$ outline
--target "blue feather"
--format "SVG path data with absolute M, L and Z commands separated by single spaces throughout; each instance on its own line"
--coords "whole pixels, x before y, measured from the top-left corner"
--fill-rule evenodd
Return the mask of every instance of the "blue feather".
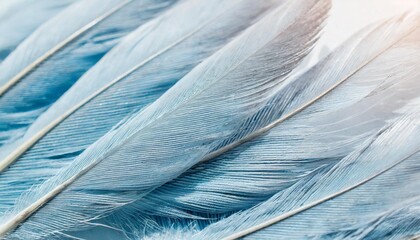
M 0 39 L 0 63 L 29 35 L 40 25 L 66 7 L 77 0 L 64 0 L 60 1 L 52 0 L 4 0 L 0 2 L 0 31 L 3 35 Z
M 290 83 L 273 96 L 266 108 L 256 114 L 257 118 L 269 109 L 279 110 L 269 121 L 276 121 L 292 111 L 280 111 L 300 100 L 296 96 L 291 102 L 287 97 L 292 90 L 301 93 L 308 103 L 312 98 L 345 78 L 345 82 L 321 99 L 272 128 L 269 132 L 187 172 L 182 176 L 151 193 L 140 201 L 136 207 L 151 215 L 195 218 L 191 214 L 195 212 L 198 218 L 212 214 L 223 214 L 248 208 L 292 184 L 321 166 L 336 162 L 351 151 L 362 141 L 381 128 L 389 121 L 401 115 L 397 110 L 413 98 L 418 97 L 420 86 L 417 81 L 420 75 L 417 70 L 420 66 L 416 57 L 419 53 L 417 32 L 409 34 L 418 24 L 411 18 L 392 20 L 372 30 L 364 31 L 345 43 L 343 47 L 302 75 L 290 79 Z M 294 109 L 299 109 L 303 105 L 297 104 Z M 383 45 L 377 43 L 380 38 Z M 368 47 L 371 52 L 367 53 Z
M 12 205 L 21 193 L 37 183 L 47 179 L 52 176 L 61 168 L 67 165 L 80 153 L 130 113 L 141 109 L 155 100 L 194 67 L 269 10 L 284 1 L 262 1 L 255 7 L 256 0 L 229 1 L 229 4 L 220 4 L 220 0 L 204 0 L 184 3 L 135 31 L 126 38 L 89 71 L 60 99 L 47 110 L 29 129 L 25 137 L 11 146 L 9 150 L 19 149 L 34 137 L 43 138 L 21 157 L 17 158 L 17 162 L 0 175 L 0 211 Z M 46 128 L 52 128 L 56 125 L 50 125 L 60 118 L 64 120 L 45 136 L 38 134 Z M 171 34 L 167 34 L 176 22 L 182 27 Z M 114 84 L 108 89 L 103 89 L 109 83 Z M 64 119 L 61 116 L 71 114 L 68 118 Z M 87 103 L 77 109 L 81 102 Z M 202 13 L 197 17 L 196 12 Z
M 41 26 L 9 55 L 0 66 L 0 129 L 3 133 L 0 143 L 12 142 L 17 138 L 22 136 L 29 125 L 56 100 L 87 70 L 92 66 L 125 35 L 148 20 L 174 4 L 178 0 L 83 0 L 71 6 Z
M 327 238 L 376 239 L 381 236 L 391 239 L 401 237 L 406 238 L 420 233 L 420 225 L 414 223 L 419 221 L 418 216 L 414 216 L 414 212 L 407 212 L 415 209 L 419 202 L 420 191 L 420 182 L 416 181 L 420 176 L 420 164 L 419 160 L 420 143 L 417 139 L 420 132 L 419 114 L 418 110 L 420 101 L 416 99 L 404 109 L 405 115 L 386 126 L 335 165 L 321 168 L 295 184 L 286 190 L 280 192 L 265 202 L 253 208 L 234 215 L 211 226 L 196 235 L 195 239 L 235 239 L 241 237 L 252 239 L 271 239 L 276 235 L 278 239 Z M 385 225 L 390 223 L 400 227 L 395 231 Z M 403 221 L 392 218 L 402 214 L 406 215 Z M 413 218 L 415 222 L 406 222 Z
M 313 44 L 329 6 L 329 1 L 293 0 L 271 12 L 193 70 L 155 102 L 116 127 L 88 148 L 66 168 L 40 186 L 23 195 L 12 210 L 4 217 L 3 233 L 16 227 L 16 223 L 24 221 L 9 237 L 53 238 L 63 236 L 66 232 L 93 227 L 86 221 L 104 216 L 115 210 L 140 198 L 155 188 L 176 177 L 193 165 L 235 133 L 242 124 L 241 118 L 252 115 L 262 107 L 274 90 L 273 86 L 279 86 L 289 73 L 307 53 Z M 41 210 L 27 214 L 26 208 L 38 209 L 42 205 Z M 49 204 L 44 205 L 49 197 L 54 197 Z M 54 217 L 54 222 L 46 221 Z
M 412 31 L 416 25 L 412 18 L 397 18 L 377 26 L 368 28 L 345 43 L 343 47 L 335 52 L 308 72 L 289 81 L 291 86 L 303 86 L 315 91 L 322 91 L 322 86 L 317 90 L 311 83 L 326 83 L 326 78 L 334 85 L 356 69 L 355 73 L 333 91 L 310 106 L 275 127 L 268 133 L 238 147 L 208 162 L 199 165 L 172 181 L 153 191 L 141 199 L 97 223 L 108 226 L 125 229 L 136 226 L 144 231 L 159 232 L 162 227 L 178 224 L 182 226 L 198 224 L 197 228 L 201 228 L 207 224 L 233 212 L 246 209 L 269 198 L 274 194 L 285 189 L 321 168 L 332 165 L 355 149 L 359 144 L 374 134 L 392 120 L 401 116 L 400 108 L 419 95 L 420 85 L 416 83 L 419 75 L 416 69 L 420 66 L 416 58 L 419 51 L 416 32 L 404 37 Z M 279 109 L 284 91 L 279 91 L 270 102 L 272 107 Z M 371 52 L 360 58 L 368 47 Z M 383 41 L 383 45 L 377 45 L 378 38 Z M 173 219 L 167 223 L 163 219 Z M 303 96 L 311 96 L 305 92 Z

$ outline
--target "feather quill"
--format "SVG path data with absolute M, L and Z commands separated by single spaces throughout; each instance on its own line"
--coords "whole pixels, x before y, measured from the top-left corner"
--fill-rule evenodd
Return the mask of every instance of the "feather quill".
M 5 0 L 0 3 L 0 31 L 3 35 L 0 39 L 0 64 L 17 46 L 21 42 L 29 35 L 40 25 L 47 20 L 72 3 L 77 0 L 66 0 L 62 1 L 48 0 Z
M 108 131 L 128 114 L 142 108 L 155 100 L 195 66 L 272 8 L 283 2 L 278 0 L 272 1 L 238 0 L 223 4 L 218 0 L 188 1 L 174 8 L 155 20 L 141 27 L 132 33 L 92 68 L 66 93 L 41 116 L 29 129 L 23 139 L 13 144 L 19 152 L 25 151 L 24 146 L 35 145 L 20 158 L 16 158 L 17 162 L 0 175 L 0 211 L 12 205 L 17 197 L 25 190 L 55 174 L 60 168 L 65 166 L 87 147 Z M 183 27 L 170 34 L 169 33 L 174 23 Z M 41 139 L 40 143 L 34 143 Z
M 11 237 L 24 237 L 30 234 L 32 238 L 47 237 L 54 237 L 66 231 L 72 231 L 87 227 L 89 219 L 98 218 L 108 214 L 120 206 L 128 204 L 140 198 L 153 189 L 176 177 L 200 160 L 204 155 L 220 145 L 221 141 L 234 133 L 241 124 L 238 120 L 252 114 L 264 105 L 274 86 L 279 85 L 291 70 L 296 66 L 311 47 L 317 35 L 329 5 L 329 1 L 302 1 L 291 1 L 270 13 L 193 70 L 160 98 L 151 105 L 111 131 L 86 150 L 68 167 L 29 194 L 25 194 L 17 203 L 15 207 L 4 219 L 1 231 L 4 235 L 23 221 L 22 225 L 12 233 Z M 55 223 L 45 222 L 53 215 Z M 215 104 L 224 104 L 223 108 L 215 108 Z M 198 123 L 192 128 L 191 122 Z M 59 205 L 61 210 L 55 210 Z
M 0 64 L 0 124 L 2 133 L 0 144 L 13 141 L 23 135 L 28 126 L 58 98 L 87 70 L 92 66 L 126 34 L 172 5 L 178 1 L 175 0 L 84 0 L 74 4 L 41 26 Z

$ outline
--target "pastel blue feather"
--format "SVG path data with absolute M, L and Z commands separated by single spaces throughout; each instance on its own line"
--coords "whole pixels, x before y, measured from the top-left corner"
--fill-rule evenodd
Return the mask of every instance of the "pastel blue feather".
M 416 224 L 419 220 L 417 216 L 420 191 L 420 183 L 415 180 L 419 178 L 419 161 L 420 142 L 416 140 L 420 130 L 418 109 L 419 99 L 416 99 L 403 116 L 379 131 L 374 136 L 363 143 L 353 152 L 342 159 L 338 164 L 321 168 L 295 184 L 287 190 L 280 192 L 265 202 L 253 208 L 234 215 L 213 225 L 196 235 L 191 239 L 230 239 L 241 237 L 248 239 L 271 239 L 275 236 L 279 239 L 302 239 L 309 238 L 332 239 L 376 239 L 382 237 L 389 239 L 396 239 L 413 237 L 420 233 L 420 225 Z M 269 222 L 275 218 L 279 220 Z
M 29 129 L 25 137 L 10 147 L 19 147 L 21 143 L 30 138 L 59 116 L 108 83 L 117 79 L 120 75 L 125 76 L 120 81 L 94 98 L 62 122 L 44 137 L 21 157 L 8 169 L 0 175 L 0 210 L 10 207 L 22 192 L 54 175 L 61 168 L 66 166 L 86 148 L 93 143 L 129 114 L 139 110 L 151 103 L 172 86 L 195 66 L 228 42 L 235 36 L 270 10 L 283 2 L 278 0 L 272 1 L 261 1 L 255 8 L 255 0 L 232 1 L 228 4 L 221 4 L 219 0 L 206 1 L 199 1 L 182 3 L 155 20 L 141 27 L 128 36 L 98 63 L 93 67 L 67 92 L 42 115 Z M 168 32 L 172 29 L 174 22 L 183 27 L 175 30 L 171 36 Z M 138 64 L 142 64 L 128 75 L 124 74 Z M 200 12 L 200 19 L 195 13 Z
M 101 218 L 123 206 L 141 198 L 147 193 L 178 176 L 192 166 L 237 131 L 244 117 L 253 115 L 259 109 L 264 106 L 275 86 L 282 83 L 285 78 L 307 53 L 315 41 L 329 7 L 329 1 L 293 0 L 272 11 L 195 68 L 157 100 L 146 108 L 134 114 L 91 145 L 68 166 L 40 186 L 25 193 L 16 203 L 13 209 L 5 215 L 5 223 L 12 219 L 14 215 L 54 188 L 70 179 L 77 179 L 67 188 L 26 220 L 10 236 L 23 238 L 30 235 L 32 239 L 41 238 L 58 238 L 68 235 L 68 231 L 84 230 L 96 225 L 88 219 Z M 50 223 L 45 219 L 55 219 Z
M 344 83 L 300 112 L 280 123 L 265 134 L 241 145 L 222 155 L 198 166 L 178 178 L 156 190 L 141 200 L 135 208 L 145 212 L 150 215 L 195 218 L 208 217 L 209 214 L 224 214 L 249 208 L 279 191 L 286 188 L 318 168 L 336 162 L 350 152 L 360 143 L 387 124 L 391 120 L 401 115 L 400 108 L 419 95 L 420 87 L 417 81 L 420 75 L 417 70 L 420 66 L 416 56 L 420 54 L 418 32 L 411 33 L 417 24 L 412 18 L 394 19 L 394 20 L 363 32 L 348 41 L 338 50 L 304 74 L 290 80 L 288 84 L 272 97 L 266 107 L 249 119 L 257 119 L 266 117 L 268 123 L 273 122 L 292 111 L 286 108 L 296 109 L 346 77 L 353 73 Z M 384 45 L 377 44 L 379 38 Z
M 30 36 L 0 64 L 0 88 L 5 87 L 0 92 L 0 129 L 2 133 L 0 144 L 10 143 L 22 136 L 32 122 L 54 102 L 87 70 L 91 67 L 107 52 L 120 41 L 122 37 L 177 2 L 176 0 L 129 0 L 125 1 L 115 0 L 83 0 L 71 6 L 61 13 L 44 24 Z M 53 54 L 42 61 L 32 70 L 24 76 L 11 87 L 6 86 L 29 65 L 41 58 L 53 48 L 69 37 L 90 24 L 94 24 Z
M 405 113 L 401 110 L 407 103 L 418 96 L 420 85 L 416 82 L 420 75 L 416 69 L 420 67 L 416 57 L 419 51 L 416 32 L 404 37 L 412 31 L 415 26 L 411 18 L 397 18 L 390 21 L 368 28 L 352 38 L 326 59 L 307 72 L 291 79 L 284 89 L 273 96 L 270 107 L 281 109 L 285 89 L 302 89 L 294 86 L 301 86 L 320 92 L 332 85 L 314 87 L 310 83 L 334 84 L 361 67 L 342 84 L 307 108 L 281 123 L 265 134 L 239 146 L 214 159 L 193 168 L 174 180 L 153 191 L 134 204 L 131 204 L 99 223 L 124 229 L 138 228 L 147 231 L 159 233 L 165 227 L 177 225 L 181 227 L 196 225 L 196 230 L 233 212 L 247 209 L 269 198 L 274 194 L 285 189 L 321 168 L 333 165 L 356 148 L 360 144 L 396 118 Z M 372 51 L 360 58 L 368 47 Z M 382 40 L 385 45 L 377 45 L 378 38 Z M 302 90 L 303 96 L 312 96 Z M 261 111 L 255 115 L 261 116 Z

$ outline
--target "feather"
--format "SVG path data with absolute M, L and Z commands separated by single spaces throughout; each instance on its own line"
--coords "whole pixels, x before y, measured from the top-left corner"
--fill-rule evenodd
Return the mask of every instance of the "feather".
M 400 108 L 419 95 L 420 85 L 417 84 L 419 63 L 416 57 L 419 53 L 417 33 L 411 33 L 416 26 L 416 21 L 410 17 L 396 18 L 363 31 L 348 41 L 338 50 L 316 66 L 290 82 L 314 89 L 308 81 L 325 83 L 325 79 L 329 79 L 333 84 L 347 78 L 344 83 L 310 106 L 271 129 L 268 133 L 233 149 L 210 161 L 196 166 L 177 178 L 156 189 L 141 199 L 115 212 L 110 216 L 94 223 L 128 231 L 138 228 L 141 234 L 161 234 L 162 229 L 172 225 L 189 226 L 196 225 L 196 230 L 233 212 L 243 210 L 269 198 L 274 194 L 287 188 L 326 165 L 331 166 L 356 148 L 360 142 L 365 141 L 392 120 L 401 116 Z M 284 91 L 279 91 L 270 102 L 275 108 L 284 95 Z M 385 45 L 377 45 L 378 39 L 384 40 Z M 373 50 L 362 58 L 367 49 Z M 355 74 L 348 75 L 356 69 Z
M 13 52 L 0 65 L 0 123 L 2 133 L 0 144 L 10 142 L 23 135 L 28 126 L 59 97 L 87 70 L 93 65 L 125 35 L 152 17 L 174 4 L 177 0 L 83 0 L 71 6 L 44 24 L 32 34 Z
M 31 0 L 27 1 L 21 0 L 3 0 L 0 4 L 0 32 L 2 33 L 2 37 L 0 40 L 0 63 L 11 52 L 15 49 L 18 44 L 22 41 L 40 25 L 51 17 L 70 4 L 77 0 L 66 0 L 62 1 L 48 0 Z
M 420 75 L 417 70 L 420 66 L 416 56 L 420 55 L 418 32 L 410 33 L 416 26 L 416 22 L 411 18 L 396 18 L 372 29 L 367 29 L 346 42 L 344 46 L 304 74 L 293 79 L 291 85 L 308 87 L 312 92 L 316 89 L 314 85 L 320 83 L 335 84 L 345 78 L 345 82 L 310 106 L 274 127 L 268 133 L 241 145 L 210 161 L 197 166 L 176 179 L 153 191 L 136 203 L 135 210 L 147 215 L 179 218 L 204 218 L 246 209 L 268 198 L 279 191 L 285 189 L 318 168 L 336 162 L 349 153 L 359 144 L 401 114 L 398 110 L 414 98 L 418 97 L 420 86 L 417 82 Z M 285 91 L 279 91 L 269 103 L 276 109 L 281 109 Z M 376 44 L 378 39 L 390 41 L 382 46 Z M 372 52 L 361 58 L 368 47 Z M 306 92 L 302 90 L 303 96 L 309 96 Z M 347 75 L 356 69 L 355 74 Z M 294 102 L 287 100 L 287 105 Z M 281 113 L 275 117 L 282 118 Z M 117 218 L 120 223 L 123 218 Z
M 234 239 L 242 237 L 253 239 L 267 239 L 284 236 L 288 239 L 317 238 L 332 238 L 371 239 L 367 236 L 385 236 L 390 239 L 397 237 L 406 238 L 420 233 L 420 225 L 406 221 L 412 219 L 420 220 L 408 213 L 413 217 L 400 221 L 388 217 L 414 207 L 420 202 L 420 182 L 416 181 L 420 176 L 419 172 L 420 142 L 418 138 L 420 131 L 419 98 L 411 106 L 405 110 L 405 115 L 382 129 L 334 166 L 327 166 L 322 168 L 298 182 L 290 188 L 277 194 L 267 201 L 252 209 L 234 215 L 211 226 L 194 237 L 198 239 Z M 398 230 L 394 232 L 388 227 L 383 226 L 387 223 L 398 226 Z
M 293 0 L 271 12 L 193 70 L 155 102 L 130 118 L 123 124 L 119 125 L 87 149 L 73 161 L 71 165 L 40 186 L 23 195 L 12 210 L 3 218 L 2 235 L 21 224 L 9 237 L 54 238 L 67 231 L 74 231 L 89 227 L 88 219 L 103 217 L 120 206 L 128 204 L 138 199 L 155 188 L 176 177 L 198 161 L 236 131 L 244 116 L 251 115 L 263 105 L 275 86 L 280 84 L 287 75 L 302 59 L 313 44 L 329 6 L 329 1 Z M 45 220 L 55 218 L 54 223 Z
M 52 176 L 61 168 L 67 165 L 80 153 L 130 113 L 139 110 L 156 99 L 195 66 L 272 8 L 284 1 L 250 0 L 231 1 L 222 5 L 220 0 L 201 0 L 199 1 L 188 1 L 170 10 L 160 17 L 136 30 L 105 56 L 98 64 L 93 67 L 66 93 L 41 116 L 29 129 L 23 140 L 16 141 L 14 145 L 19 152 L 23 153 L 22 148 L 44 137 L 21 157 L 17 158 L 17 162 L 0 175 L 0 211 L 12 205 L 18 196 L 37 182 L 41 182 Z M 180 26 L 173 34 L 162 34 L 169 32 L 175 22 Z

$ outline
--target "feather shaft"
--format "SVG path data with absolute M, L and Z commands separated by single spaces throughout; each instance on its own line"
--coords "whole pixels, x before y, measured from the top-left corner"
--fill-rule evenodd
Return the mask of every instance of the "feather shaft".
M 419 149 L 417 151 L 398 161 L 388 167 L 373 175 L 353 185 L 343 189 L 328 196 L 322 198 L 309 204 L 305 205 L 283 214 L 257 225 L 224 238 L 224 240 L 232 240 L 241 238 L 256 232 L 284 220 L 293 216 L 316 206 L 337 197 L 358 187 L 374 179 L 387 172 L 419 152 Z
M 377 53 L 372 58 L 368 59 L 363 63 L 361 64 L 345 77 L 338 81 L 319 95 L 308 101 L 301 106 L 297 108 L 291 112 L 286 114 L 280 118 L 254 132 L 239 140 L 219 149 L 219 150 L 213 152 L 204 158 L 201 162 L 208 161 L 236 147 L 261 135 L 262 135 L 286 120 L 291 118 L 305 109 L 328 94 L 341 85 L 366 66 L 380 56 L 385 52 L 393 47 L 399 43 L 405 38 L 416 30 L 412 30 L 403 35 L 389 46 L 383 49 Z
M 66 0 L 58 2 L 53 0 L 30 1 L 22 0 L 5 0 L 0 3 L 1 8 L 0 11 L 0 32 L 2 32 L 2 38 L 0 41 L 0 63 L 29 35 L 39 26 L 53 16 L 71 4 L 75 2 L 75 0 Z
M 67 38 L 60 42 L 42 55 L 19 72 L 4 84 L 5 85 L 0 86 L 0 97 L 6 92 L 14 85 L 24 77 L 36 67 L 55 53 L 64 47 L 69 43 L 85 32 L 93 27 L 103 20 L 110 16 L 133 0 L 126 0 L 117 5 L 111 9 L 107 12 L 93 20 L 72 34 Z M 1 167 L 0 170 L 1 172 Z

